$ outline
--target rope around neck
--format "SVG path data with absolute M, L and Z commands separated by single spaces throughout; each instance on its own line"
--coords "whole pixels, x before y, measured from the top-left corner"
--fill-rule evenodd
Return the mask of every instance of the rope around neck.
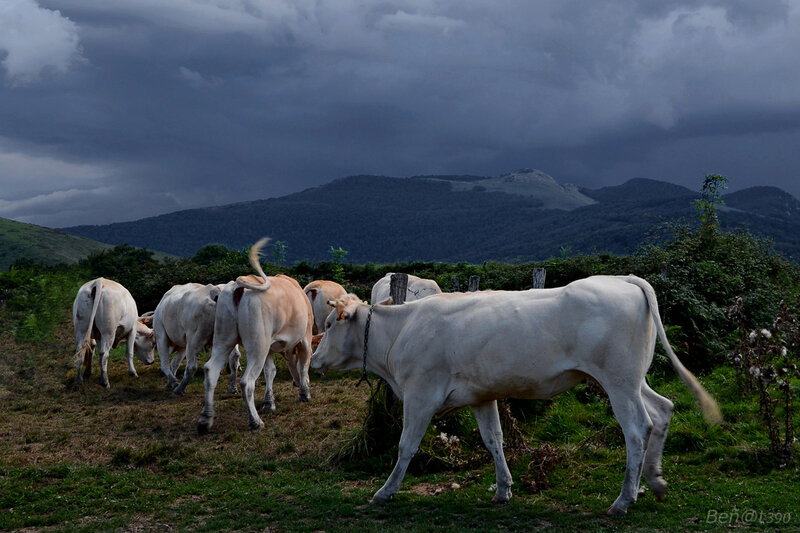
M 362 375 L 356 385 L 357 388 L 362 382 L 366 381 L 372 390 L 372 385 L 369 379 L 368 374 L 366 368 L 368 345 L 369 331 L 371 320 L 372 315 L 374 308 L 375 304 L 371 304 L 369 309 L 368 316 L 366 322 L 364 334 L 364 345 L 363 356 Z

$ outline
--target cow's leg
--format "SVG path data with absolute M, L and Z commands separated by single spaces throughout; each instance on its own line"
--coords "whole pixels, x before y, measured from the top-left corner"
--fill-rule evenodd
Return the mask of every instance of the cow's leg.
M 167 340 L 160 335 L 156 335 L 156 346 L 159 356 L 161 370 L 167 379 L 165 386 L 166 391 L 167 390 L 173 389 L 178 383 L 174 373 L 174 368 L 170 364 L 169 357 L 171 350 Z M 174 362 L 175 357 L 173 357 Z
M 625 438 L 627 459 L 625 476 L 620 494 L 607 512 L 610 515 L 622 515 L 626 513 L 628 506 L 636 501 L 644 464 L 644 458 L 653 424 L 646 410 L 638 382 L 635 389 L 628 388 L 618 388 L 606 389 L 615 415 L 621 426 Z
M 181 382 L 173 391 L 174 395 L 182 395 L 189 382 L 194 375 L 197 369 L 198 355 L 204 346 L 205 345 L 197 345 L 192 338 L 187 344 L 184 351 L 187 362 Z
M 398 491 L 410 461 L 416 452 L 428 426 L 439 403 L 434 401 L 430 398 L 423 398 L 419 395 L 405 394 L 403 408 L 403 428 L 399 444 L 398 460 L 391 474 L 382 488 L 375 493 L 370 503 L 379 503 L 389 501 Z
M 105 388 L 110 388 L 110 383 L 109 383 L 107 370 L 109 354 L 113 342 L 113 338 L 111 339 L 101 338 L 98 347 L 100 363 L 100 374 L 98 379 L 98 383 Z
M 204 396 L 204 406 L 197 424 L 198 433 L 203 434 L 207 433 L 213 425 L 214 417 L 214 408 L 213 404 L 214 394 L 221 370 L 226 363 L 227 355 L 234 344 L 227 345 L 227 350 L 221 341 L 214 345 L 211 356 L 204 366 L 204 387 L 205 391 Z
M 134 359 L 134 353 L 136 332 L 136 328 L 134 327 L 131 333 L 128 335 L 126 343 L 126 355 L 128 363 L 128 374 L 134 377 L 139 377 L 135 369 L 133 361 Z
M 178 348 L 175 349 L 174 354 L 171 359 L 169 364 L 171 369 L 172 373 L 176 380 L 177 385 L 177 372 L 183 359 L 185 355 L 185 349 Z
M 276 373 L 277 373 L 274 361 L 274 356 L 271 354 L 266 357 L 263 372 L 266 384 L 261 411 L 263 414 L 274 413 L 276 410 L 273 388 L 273 383 Z
M 298 373 L 297 355 L 295 350 L 288 350 L 283 353 L 284 357 L 287 363 L 287 366 L 292 377 L 292 382 L 294 387 L 299 387 L 301 383 L 301 376 L 299 372 Z
M 662 477 L 661 462 L 664 444 L 672 415 L 673 405 L 671 401 L 655 392 L 644 382 L 642 386 L 642 393 L 646 409 L 653 423 L 653 428 L 647 446 L 644 462 L 644 476 L 654 495 L 658 501 L 663 501 L 667 484 Z
M 295 367 L 299 376 L 299 400 L 305 402 L 310 401 L 310 384 L 309 373 L 310 361 L 312 352 L 310 343 L 305 338 L 294 348 L 295 358 Z
M 511 497 L 512 478 L 505 459 L 503 449 L 503 436 L 496 401 L 494 401 L 470 407 L 478 424 L 481 436 L 486 447 L 493 456 L 495 465 L 497 488 L 493 501 L 500 503 L 507 502 Z
M 254 398 L 255 383 L 264 368 L 266 361 L 269 359 L 271 365 L 274 367 L 274 362 L 268 352 L 269 345 L 262 339 L 258 339 L 255 344 L 245 344 L 245 348 L 247 355 L 247 365 L 240 381 L 243 401 L 248 414 L 249 425 L 251 430 L 260 430 L 264 425 L 255 407 Z M 271 391 L 271 383 L 268 379 L 267 388 Z
M 243 332 L 240 325 L 241 344 L 246 353 L 247 363 L 240 382 L 243 402 L 248 415 L 250 430 L 257 430 L 263 428 L 264 424 L 255 408 L 254 397 L 255 383 L 264 368 L 266 361 L 270 355 L 270 347 L 272 343 L 272 331 L 266 327 L 263 321 L 255 320 L 253 324 Z M 226 354 L 229 354 L 234 346 L 229 346 Z M 268 380 L 267 387 L 272 388 Z
M 237 344 L 233 349 L 228 356 L 228 366 L 230 374 L 230 380 L 227 392 L 229 394 L 235 394 L 238 392 L 236 384 L 237 382 L 237 376 L 238 372 L 241 367 L 239 362 L 240 358 L 240 352 Z

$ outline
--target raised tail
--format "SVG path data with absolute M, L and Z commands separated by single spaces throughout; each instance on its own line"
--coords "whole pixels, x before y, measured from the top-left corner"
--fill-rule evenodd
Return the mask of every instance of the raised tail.
M 269 242 L 270 238 L 264 237 L 254 244 L 251 248 L 249 255 L 249 260 L 250 264 L 256 271 L 259 276 L 263 279 L 263 283 L 255 284 L 248 280 L 246 276 L 241 276 L 236 279 L 237 286 L 259 291 L 267 291 L 270 287 L 270 283 L 259 262 L 259 251 Z
M 86 361 L 86 358 L 92 349 L 91 341 L 91 336 L 96 315 L 102 291 L 102 278 L 97 278 L 93 283 L 90 290 L 90 297 L 93 298 L 93 303 L 87 329 L 83 342 L 76 352 L 75 357 L 76 362 Z
M 693 395 L 698 403 L 704 418 L 709 424 L 715 425 L 722 421 L 722 415 L 717 403 L 703 387 L 696 378 L 681 362 L 670 346 L 661 320 L 655 291 L 647 281 L 633 275 L 622 278 L 627 282 L 639 287 L 644 293 L 654 322 L 656 327 L 658 336 L 671 362 L 674 369 Z

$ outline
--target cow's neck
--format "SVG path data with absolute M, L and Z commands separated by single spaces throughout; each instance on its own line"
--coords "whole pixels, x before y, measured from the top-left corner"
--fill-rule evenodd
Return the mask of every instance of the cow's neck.
M 376 306 L 373 311 L 369 332 L 367 346 L 366 369 L 385 379 L 399 396 L 402 389 L 396 380 L 396 373 L 390 357 L 390 350 L 404 325 L 407 313 L 403 312 L 402 306 Z M 362 333 L 361 344 L 363 350 L 364 335 L 369 310 L 368 306 L 363 306 L 363 313 L 360 312 L 358 322 Z

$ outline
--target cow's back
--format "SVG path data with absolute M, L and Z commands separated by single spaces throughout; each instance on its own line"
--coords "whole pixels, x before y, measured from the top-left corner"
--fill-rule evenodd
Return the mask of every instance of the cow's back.
M 138 313 L 136 304 L 129 292 L 125 287 L 115 281 L 103 278 L 98 278 L 81 285 L 73 305 L 73 321 L 77 332 L 80 328 L 85 333 L 90 318 L 95 299 L 99 298 L 93 326 L 104 335 L 113 334 L 118 331 L 124 333 L 131 332 L 136 325 Z M 93 296 L 92 291 L 95 286 L 97 287 Z
M 390 348 L 390 356 L 401 373 L 453 376 L 466 382 L 472 391 L 486 390 L 490 395 L 500 390 L 509 397 L 548 397 L 569 387 L 584 373 L 596 374 L 598 368 L 607 373 L 631 364 L 643 365 L 642 376 L 650 363 L 655 335 L 646 300 L 639 288 L 614 277 L 596 277 L 578 281 L 561 288 L 520 291 L 486 291 L 435 295 L 395 309 L 387 308 L 382 313 L 396 314 L 405 323 Z M 634 350 L 618 345 L 621 338 L 634 338 Z M 650 348 L 650 356 L 643 359 L 641 351 Z
M 195 283 L 174 286 L 164 295 L 156 308 L 154 315 L 154 329 L 157 335 L 166 335 L 170 342 L 184 347 L 188 335 L 203 337 L 196 340 L 210 343 L 213 332 L 216 303 L 211 296 L 212 288 L 216 294 L 219 289 L 212 285 L 204 285 Z

